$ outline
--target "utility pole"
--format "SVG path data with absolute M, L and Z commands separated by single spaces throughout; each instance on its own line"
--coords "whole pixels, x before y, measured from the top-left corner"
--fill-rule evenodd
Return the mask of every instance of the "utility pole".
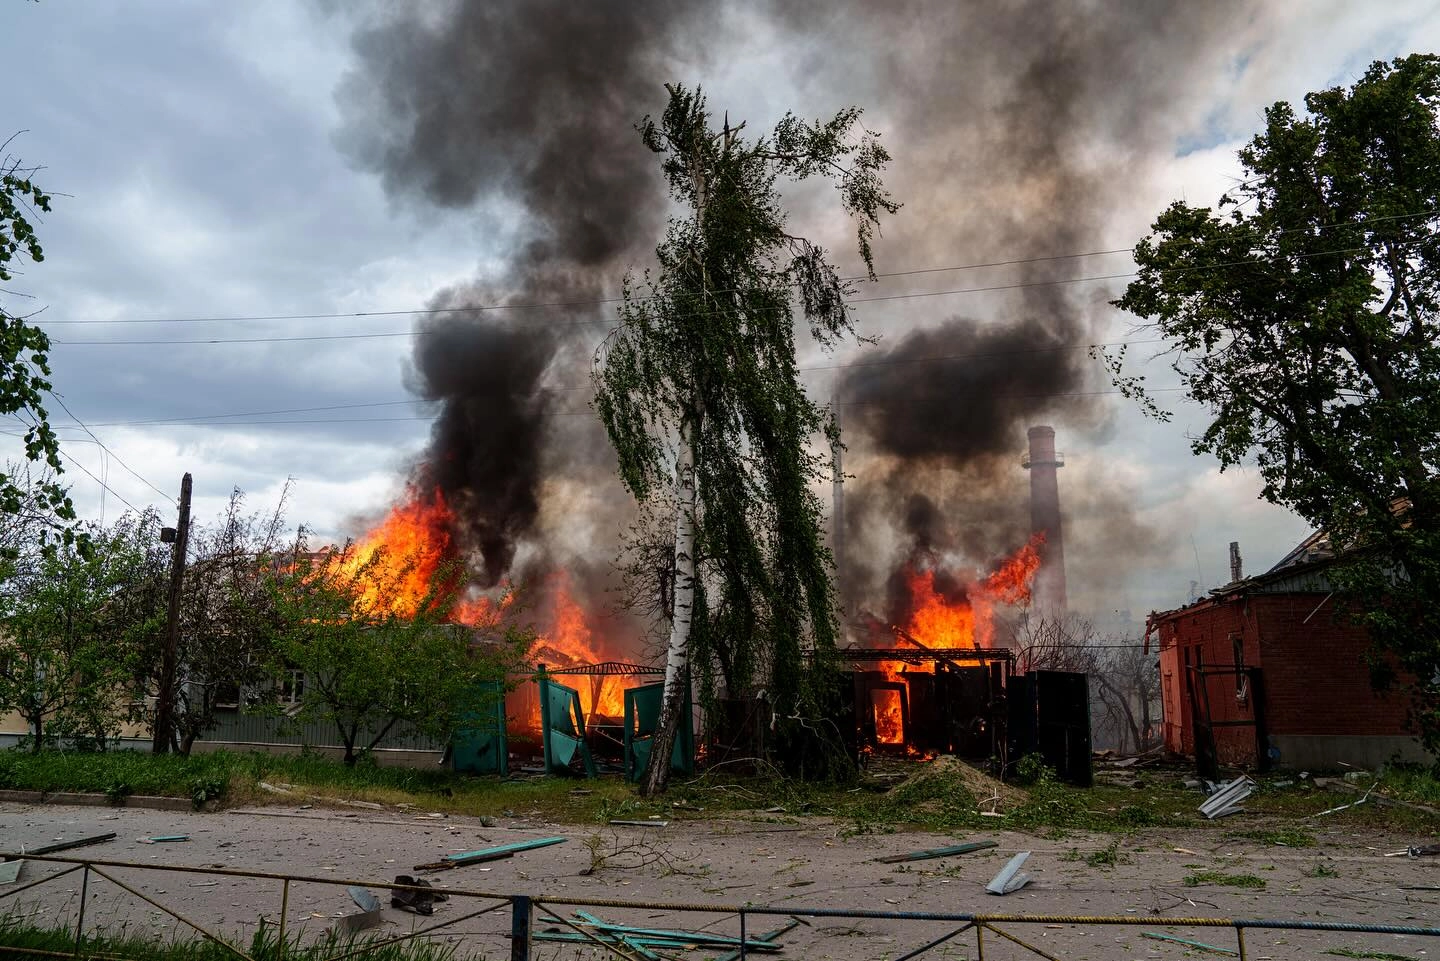
M 164 754 L 170 751 L 174 726 L 174 712 L 179 626 L 179 606 L 187 552 L 192 483 L 191 473 L 183 474 L 180 497 L 178 525 L 174 532 L 171 576 L 169 589 L 167 621 L 155 718 L 153 728 L 153 754 Z M 166 532 L 162 532 L 162 540 L 166 539 Z

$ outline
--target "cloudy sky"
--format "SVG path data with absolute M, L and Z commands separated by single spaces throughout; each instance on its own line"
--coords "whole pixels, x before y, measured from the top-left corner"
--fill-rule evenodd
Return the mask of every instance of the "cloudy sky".
M 194 473 L 198 515 L 212 516 L 235 486 L 263 506 L 293 477 L 290 517 L 334 538 L 354 532 L 395 497 L 428 438 L 433 411 L 408 390 L 415 310 L 450 288 L 502 284 L 524 219 L 500 179 L 461 201 L 430 202 L 401 187 L 373 149 L 387 134 L 370 128 L 368 100 L 392 82 L 357 52 L 356 35 L 385 18 L 294 1 L 98 4 L 48 1 L 0 5 L 0 53 L 11 81 L 0 128 L 56 200 L 39 227 L 47 258 L 18 277 L 4 307 L 36 318 L 52 336 L 55 388 L 70 413 L 52 405 L 82 515 L 112 518 L 128 505 L 171 507 L 183 471 Z M 1006 69 L 1041 74 L 1075 60 L 1104 64 L 1112 35 L 1096 27 L 1123 4 L 1057 4 L 996 4 L 992 20 L 977 14 L 937 31 L 928 15 L 954 4 L 884 4 L 841 18 L 827 4 L 737 4 L 710 24 L 697 17 L 664 43 L 650 101 L 624 106 L 633 119 L 663 107 L 662 81 L 703 82 L 714 106 L 763 128 L 787 108 L 809 117 L 859 102 L 895 157 L 891 178 L 904 208 L 877 247 L 877 268 L 884 274 L 1086 253 L 1055 268 L 1091 342 L 1144 338 L 1105 304 L 1125 283 L 1128 249 L 1169 199 L 1211 204 L 1236 176 L 1235 149 L 1256 131 L 1266 104 L 1355 79 L 1371 60 L 1440 48 L 1440 14 L 1431 2 L 1224 4 L 1223 20 L 1114 24 L 1136 69 L 1120 91 L 1099 85 L 1063 110 L 1021 97 Z M 1226 543 L 1239 539 L 1250 572 L 1266 568 L 1307 532 L 1298 520 L 1256 500 L 1256 478 L 1191 455 L 1186 436 L 1204 429 L 1204 413 L 1162 393 L 1176 414 L 1171 424 L 1148 422 L 1116 396 L 1068 392 L 1031 412 L 1060 431 L 1072 585 L 1089 609 L 1142 611 L 1181 603 L 1192 579 L 1211 587 L 1226 579 Z M 881 336 L 880 345 L 806 359 L 808 386 L 828 398 L 844 365 L 948 318 L 1019 311 L 1000 288 L 1032 280 L 1015 265 L 883 279 L 857 296 L 912 298 L 859 306 L 862 331 Z M 1035 193 L 1044 172 L 1016 167 L 1016 150 L 1039 159 L 1058 145 L 1092 188 Z M 800 218 L 854 265 L 842 228 L 811 194 L 799 194 Z M 1085 507 L 1119 498 L 1132 507 L 1134 557 L 1106 537 L 1110 519 Z M 1023 429 L 1014 438 L 1014 498 L 1024 504 Z M 435 3 L 417 17 L 443 29 L 452 4 Z M 1161 360 L 1145 369 L 1154 385 L 1174 383 Z M 579 386 L 574 370 L 556 370 L 548 387 Z M 568 417 L 585 417 L 583 390 L 565 400 Z M 1043 26 L 1014 22 L 1017 10 L 1045 14 Z M 862 443 L 847 466 L 861 476 L 868 470 Z M 480 43 L 467 56 L 500 57 Z

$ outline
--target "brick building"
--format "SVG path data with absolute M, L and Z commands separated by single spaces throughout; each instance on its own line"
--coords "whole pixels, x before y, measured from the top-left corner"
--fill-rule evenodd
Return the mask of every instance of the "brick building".
M 1366 631 L 1347 617 L 1326 574 L 1334 559 L 1324 535 L 1317 534 L 1306 540 L 1265 574 L 1235 581 L 1180 609 L 1151 615 L 1147 623 L 1147 643 L 1158 641 L 1166 750 L 1196 758 L 1203 771 L 1209 757 L 1223 766 L 1333 769 L 1340 764 L 1374 767 L 1396 758 L 1421 761 L 1430 759 L 1406 728 L 1406 700 L 1401 690 L 1380 694 L 1372 689 L 1364 655 L 1371 644 Z

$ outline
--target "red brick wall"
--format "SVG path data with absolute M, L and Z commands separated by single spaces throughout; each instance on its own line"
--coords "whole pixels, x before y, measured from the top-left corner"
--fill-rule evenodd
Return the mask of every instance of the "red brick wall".
M 1261 650 L 1252 611 L 1242 601 L 1202 606 L 1167 619 L 1160 627 L 1162 688 L 1167 749 L 1188 755 L 1194 754 L 1190 689 L 1185 680 L 1190 667 L 1199 666 L 1205 669 L 1232 669 L 1236 666 L 1235 637 L 1241 641 L 1241 667 L 1260 667 Z M 1231 674 L 1204 678 L 1211 722 L 1254 720 L 1254 699 L 1246 686 L 1246 698 L 1237 698 L 1237 675 Z M 1214 733 L 1219 760 L 1228 764 L 1253 764 L 1256 760 L 1255 728 L 1249 725 L 1214 728 Z
M 1190 696 L 1185 682 L 1186 664 L 1215 668 L 1235 667 L 1234 635 L 1241 639 L 1243 666 L 1262 668 L 1266 726 L 1271 735 L 1405 735 L 1406 704 L 1400 694 L 1378 695 L 1371 688 L 1363 657 L 1369 643 L 1366 633 L 1343 616 L 1334 599 L 1321 594 L 1256 594 L 1249 597 L 1201 606 L 1168 617 L 1158 625 L 1166 749 L 1191 756 L 1194 752 Z M 1238 699 L 1234 675 L 1206 679 L 1211 721 L 1254 720 L 1254 692 Z M 1254 727 L 1215 727 L 1216 748 L 1222 763 L 1248 765 L 1257 761 Z
M 1256 606 L 1264 651 L 1266 695 L 1271 733 L 1301 735 L 1405 735 L 1406 701 L 1399 693 L 1380 695 L 1373 691 L 1363 656 L 1369 645 L 1368 635 L 1337 609 L 1334 597 L 1321 605 L 1324 595 L 1261 595 L 1251 599 Z

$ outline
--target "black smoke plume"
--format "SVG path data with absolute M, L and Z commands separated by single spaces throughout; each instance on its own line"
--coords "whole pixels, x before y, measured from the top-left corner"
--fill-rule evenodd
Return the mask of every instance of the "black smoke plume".
M 410 385 L 420 397 L 439 403 L 439 413 L 418 473 L 439 487 L 458 515 L 458 538 L 489 585 L 509 573 L 518 548 L 535 534 L 545 469 L 592 475 L 607 456 L 597 426 L 577 443 L 574 417 L 567 419 L 564 451 L 546 450 L 556 409 L 584 407 L 546 391 L 585 382 L 586 362 L 607 315 L 593 302 L 614 294 L 625 269 L 645 258 L 658 236 L 665 196 L 652 158 L 633 128 L 642 113 L 662 109 L 676 35 L 682 23 L 697 31 L 692 4 L 657 0 L 594 4 L 555 0 L 461 0 L 384 6 L 352 36 L 356 64 L 337 95 L 347 122 L 338 139 L 360 166 L 379 173 L 388 195 L 448 208 L 475 209 L 492 218 L 494 242 L 505 244 L 503 272 L 437 293 L 430 307 L 557 303 L 575 306 L 439 316 L 419 326 Z

